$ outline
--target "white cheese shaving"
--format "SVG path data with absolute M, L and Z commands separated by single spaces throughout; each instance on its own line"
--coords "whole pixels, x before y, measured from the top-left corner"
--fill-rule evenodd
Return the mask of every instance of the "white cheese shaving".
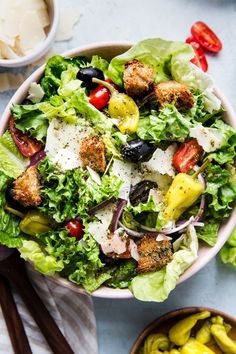
M 120 189 L 119 194 L 119 198 L 126 200 L 128 200 L 130 191 L 131 183 L 132 173 L 134 169 L 134 165 L 131 163 L 125 162 L 120 160 L 114 159 L 111 174 L 116 176 L 123 181 L 123 183 Z
M 129 241 L 129 248 L 131 255 L 131 257 L 137 261 L 139 260 L 140 256 L 138 252 L 137 246 L 135 242 L 131 239 Z
M 201 127 L 190 128 L 190 137 L 196 138 L 199 144 L 203 147 L 204 151 L 209 152 L 215 151 L 216 150 L 220 148 L 224 142 L 224 133 L 219 130 L 215 128 L 210 128 L 201 126 Z
M 23 75 L 21 74 L 15 74 L 8 72 L 6 73 L 0 73 L 0 92 L 5 92 L 5 91 L 17 89 L 24 81 L 25 79 Z
M 44 0 L 6 0 L 0 2 L 0 40 L 4 45 L 1 44 L 0 53 L 0 58 L 5 59 L 13 59 L 19 56 L 27 55 L 46 39 L 46 30 L 50 23 L 47 6 Z
M 81 168 L 83 164 L 80 155 L 80 149 L 83 138 L 88 137 L 93 131 L 92 127 L 86 126 L 77 126 L 65 123 L 57 119 L 53 119 L 50 124 L 47 132 L 47 136 L 45 150 L 55 164 L 63 171 L 69 170 L 75 168 Z
M 149 171 L 158 172 L 164 175 L 166 174 L 172 177 L 176 176 L 175 175 L 175 170 L 172 165 L 173 156 L 177 149 L 177 145 L 176 144 L 172 144 L 164 151 L 159 148 L 156 149 L 151 159 L 147 162 L 141 164 L 142 168 L 146 168 Z
M 165 241 L 172 240 L 172 238 L 163 234 L 159 234 L 156 238 L 156 241 L 162 241 L 167 240 Z
M 102 181 L 101 183 L 101 179 L 98 173 L 88 166 L 86 166 L 87 169 L 92 179 L 99 185 L 101 185 Z
M 69 7 L 61 8 L 60 15 L 59 26 L 58 31 L 56 37 L 56 41 L 63 41 L 71 39 L 73 36 L 73 28 L 74 26 L 78 21 L 80 17 L 80 13 L 78 7 L 76 6 L 71 6 Z
M 108 238 L 107 238 L 106 242 L 102 243 L 101 245 L 102 249 L 105 254 L 108 254 L 113 252 L 119 255 L 120 254 L 124 253 L 126 250 L 127 239 L 125 235 L 124 234 L 122 229 L 118 229 Z M 119 235 L 122 234 L 121 236 Z
M 42 88 L 39 83 L 34 82 L 33 83 L 32 82 L 28 91 L 28 97 L 26 97 L 34 103 L 36 103 L 40 102 L 44 95 L 44 92 Z

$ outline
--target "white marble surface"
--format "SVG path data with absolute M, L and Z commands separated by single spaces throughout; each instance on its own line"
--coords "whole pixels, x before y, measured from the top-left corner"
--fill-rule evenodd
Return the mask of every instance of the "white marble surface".
M 183 40 L 188 36 L 191 25 L 198 20 L 202 20 L 212 26 L 223 42 L 223 52 L 216 56 L 208 56 L 209 66 L 209 72 L 215 79 L 216 83 L 226 95 L 236 111 L 236 0 L 119 0 L 61 0 L 62 5 L 79 7 L 81 14 L 81 18 L 74 31 L 74 38 L 68 42 L 57 43 L 55 49 L 60 52 L 85 44 L 101 41 L 135 41 L 149 37 L 160 37 L 176 40 Z M 236 288 L 236 271 L 232 270 L 230 266 L 224 266 L 217 257 L 196 275 L 180 286 L 172 293 L 167 301 L 162 304 L 139 302 L 135 300 L 116 300 L 94 299 L 98 330 L 99 349 L 100 354 L 127 354 L 133 342 L 140 331 L 144 326 L 164 312 L 177 308 L 187 306 L 208 306 L 223 310 L 236 316 L 235 296 Z M 9 92 L 0 95 L 0 109 L 2 111 L 13 92 Z

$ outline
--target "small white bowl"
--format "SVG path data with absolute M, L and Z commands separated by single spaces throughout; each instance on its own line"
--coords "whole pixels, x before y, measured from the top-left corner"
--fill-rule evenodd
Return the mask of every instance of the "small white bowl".
M 221 226 L 218 236 L 218 241 L 214 247 L 210 247 L 201 241 L 199 246 L 198 258 L 182 275 L 177 283 L 180 284 L 195 274 L 209 262 L 218 252 L 224 244 L 232 232 L 235 225 L 236 215 L 236 208 L 233 209 L 231 215 Z M 79 55 L 85 56 L 89 58 L 93 55 L 99 55 L 110 61 L 115 56 L 124 52 L 131 47 L 131 43 L 123 42 L 109 42 L 107 43 L 96 43 L 71 50 L 63 54 L 64 56 L 71 57 Z M 8 121 L 10 117 L 10 109 L 13 103 L 21 103 L 26 96 L 29 88 L 32 82 L 38 81 L 43 74 L 45 66 L 44 64 L 32 74 L 18 89 L 8 104 L 2 116 L 0 123 L 0 136 L 3 134 L 7 127 Z M 131 298 L 134 296 L 129 289 L 115 289 L 102 286 L 92 294 L 95 297 L 119 299 Z M 236 116 L 230 104 L 221 91 L 216 87 L 215 92 L 221 101 L 225 111 L 225 116 L 224 118 L 227 123 L 236 128 Z M 57 283 L 78 293 L 85 293 L 85 290 L 69 281 L 68 280 L 57 275 L 54 277 L 49 277 Z
M 35 48 L 30 54 L 14 59 L 0 59 L 0 67 L 14 68 L 18 67 L 25 66 L 36 61 L 45 55 L 53 45 L 58 27 L 59 21 L 59 8 L 57 0 L 45 0 L 46 3 L 48 8 L 50 21 L 50 27 L 46 38 L 44 42 Z

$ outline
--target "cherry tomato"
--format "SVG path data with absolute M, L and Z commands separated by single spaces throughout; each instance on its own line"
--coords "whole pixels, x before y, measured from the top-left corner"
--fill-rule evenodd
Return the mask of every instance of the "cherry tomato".
M 195 54 L 195 56 L 192 60 L 191 58 L 191 62 L 200 68 L 205 72 L 208 70 L 208 65 L 206 57 L 203 49 L 199 43 L 195 41 L 196 40 L 192 37 L 188 37 L 186 40 L 186 43 L 190 44 L 194 50 Z
M 72 219 L 70 220 L 65 222 L 65 226 L 68 230 L 69 231 L 69 235 L 70 237 L 74 237 L 79 240 L 82 239 L 84 233 L 83 226 L 82 222 L 76 219 Z
M 98 85 L 90 94 L 89 98 L 89 102 L 96 108 L 99 110 L 101 110 L 105 108 L 107 106 L 110 99 L 111 94 L 109 89 L 102 85 Z M 107 78 L 106 82 L 112 83 L 112 80 L 108 79 Z M 115 88 L 115 85 L 114 86 Z
M 212 29 L 208 27 L 205 23 L 201 21 L 196 21 L 191 28 L 191 33 L 195 40 L 208 50 L 215 53 L 219 52 L 222 48 L 222 44 L 220 40 L 212 30 Z
M 28 136 L 27 134 L 23 133 L 18 129 L 15 126 L 14 119 L 12 115 L 10 118 L 9 124 L 10 132 L 14 142 L 19 149 L 23 156 L 27 157 L 31 157 L 32 156 L 38 152 L 43 149 L 43 143 L 33 138 Z
M 174 155 L 173 158 L 173 165 L 177 171 L 184 173 L 190 171 L 197 163 L 201 158 L 203 154 L 203 149 L 198 143 L 196 139 L 192 139 L 182 144 Z

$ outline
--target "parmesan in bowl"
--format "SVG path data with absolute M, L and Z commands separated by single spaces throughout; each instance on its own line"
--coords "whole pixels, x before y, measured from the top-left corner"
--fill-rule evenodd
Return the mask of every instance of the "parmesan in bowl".
M 0 2 L 0 66 L 5 67 L 19 67 L 29 64 L 43 56 L 50 48 L 55 38 L 59 20 L 59 12 L 57 2 L 53 0 L 10 0 Z

